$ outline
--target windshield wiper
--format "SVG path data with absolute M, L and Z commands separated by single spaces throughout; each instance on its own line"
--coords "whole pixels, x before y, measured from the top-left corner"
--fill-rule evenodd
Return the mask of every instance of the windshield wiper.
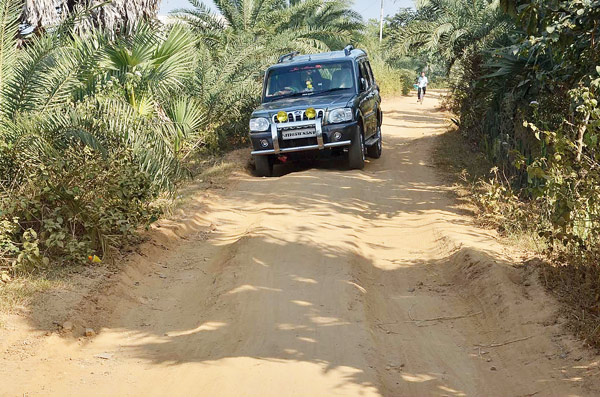
M 307 91 L 287 94 L 285 95 L 274 97 L 270 100 L 277 100 L 295 97 L 306 96 L 318 95 L 342 90 L 348 90 L 352 89 L 351 87 L 349 88 L 335 88 L 326 90 L 318 91 Z
M 282 99 L 294 97 L 305 96 L 313 95 L 315 93 L 313 92 L 296 92 L 298 93 L 293 93 L 280 96 L 272 98 L 277 100 Z
M 343 90 L 348 90 L 353 88 L 334 88 L 332 89 L 331 89 L 315 92 L 315 94 L 329 93 L 332 92 Z

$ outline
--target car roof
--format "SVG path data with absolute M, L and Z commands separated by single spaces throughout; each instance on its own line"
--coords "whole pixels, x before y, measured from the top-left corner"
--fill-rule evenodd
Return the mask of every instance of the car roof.
M 301 55 L 297 55 L 285 59 L 269 68 L 270 69 L 288 66 L 294 64 L 306 64 L 306 63 L 342 60 L 355 60 L 360 57 L 366 56 L 366 52 L 360 49 L 353 49 L 352 49 L 347 56 L 345 50 L 322 53 Z

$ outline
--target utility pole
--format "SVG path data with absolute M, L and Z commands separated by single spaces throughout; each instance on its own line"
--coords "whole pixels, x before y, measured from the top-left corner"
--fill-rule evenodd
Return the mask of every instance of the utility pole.
M 383 36 L 383 25 L 384 7 L 384 0 L 381 0 L 380 20 L 380 32 L 379 39 L 381 43 Z

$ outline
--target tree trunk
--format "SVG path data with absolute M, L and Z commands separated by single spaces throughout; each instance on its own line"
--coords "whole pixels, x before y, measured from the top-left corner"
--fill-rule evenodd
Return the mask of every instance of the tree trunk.
M 157 13 L 160 2 L 160 0 L 113 0 L 108 4 L 92 10 L 88 23 L 111 30 L 115 30 L 124 25 L 134 24 L 141 20 L 154 18 Z M 106 2 L 106 0 L 26 0 L 23 15 L 23 21 L 36 30 L 43 29 L 58 24 L 70 13 L 74 11 L 79 7 L 94 7 Z

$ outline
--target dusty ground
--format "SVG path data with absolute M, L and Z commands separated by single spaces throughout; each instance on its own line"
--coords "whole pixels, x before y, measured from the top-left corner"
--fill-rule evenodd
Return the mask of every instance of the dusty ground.
M 569 396 L 600 395 L 598 358 L 563 333 L 554 301 L 547 296 L 530 270 L 514 265 L 522 260 L 515 251 L 501 246 L 491 232 L 474 228 L 469 215 L 455 203 L 431 165 L 431 149 L 436 136 L 446 130 L 446 116 L 437 110 L 438 101 L 430 97 L 422 107 L 412 97 L 385 101 L 384 156 L 368 164 L 364 171 L 345 171 L 338 162 L 330 161 L 311 169 L 288 166 L 280 168 L 281 178 L 258 179 L 239 171 L 225 190 L 197 191 L 174 220 L 164 221 L 150 234 L 154 238 L 116 270 L 104 269 L 75 289 L 46 294 L 33 303 L 27 316 L 5 316 L 0 338 L 0 396 L 118 395 L 123 396 L 326 396 L 331 395 L 372 396 Z M 98 335 L 82 338 L 83 327 L 93 327 Z M 73 331 L 57 331 L 66 320 L 74 323 Z

